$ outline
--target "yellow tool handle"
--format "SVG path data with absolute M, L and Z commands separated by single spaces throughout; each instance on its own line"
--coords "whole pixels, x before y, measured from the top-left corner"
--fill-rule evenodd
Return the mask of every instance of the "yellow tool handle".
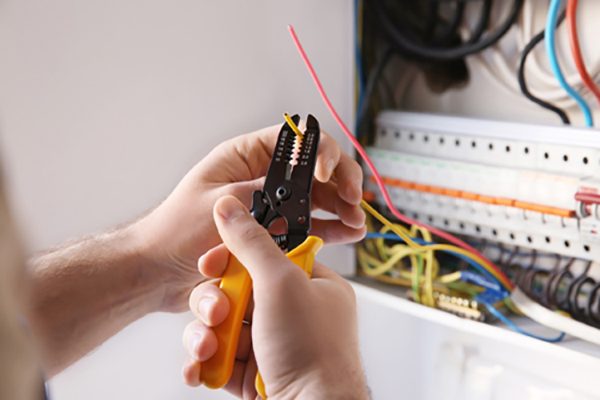
M 209 359 L 201 365 L 200 381 L 206 386 L 214 389 L 223 387 L 229 380 L 233 371 L 234 363 L 244 316 L 250 297 L 252 286 L 251 278 L 244 267 L 232 254 L 226 269 L 221 280 L 220 288 L 229 299 L 230 309 L 228 317 L 220 324 L 213 329 L 218 341 L 218 351 Z M 311 277 L 314 260 L 317 253 L 324 243 L 319 237 L 309 236 L 303 243 L 287 254 L 288 258 L 306 272 L 307 276 Z M 258 373 L 255 383 L 257 390 L 262 397 L 266 398 L 264 386 Z

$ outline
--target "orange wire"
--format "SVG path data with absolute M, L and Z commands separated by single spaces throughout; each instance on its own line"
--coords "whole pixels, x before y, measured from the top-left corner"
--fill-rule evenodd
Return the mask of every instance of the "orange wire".
M 567 20 L 567 25 L 569 33 L 569 37 L 572 54 L 576 68 L 581 78 L 585 85 L 595 96 L 600 105 L 600 89 L 589 74 L 585 66 L 580 47 L 577 31 L 577 26 L 576 13 L 578 4 L 578 0 L 569 0 L 567 6 L 566 12 Z
M 487 263 L 507 289 L 512 290 L 514 285 L 503 272 L 487 258 L 473 247 L 449 233 L 420 222 L 402 214 L 393 203 L 382 178 L 378 171 L 364 149 L 354 136 L 338 114 L 326 93 L 315 70 L 299 40 L 292 25 L 288 25 L 289 32 L 296 47 L 298 52 L 309 72 L 321 97 L 334 119 L 371 171 L 375 180 L 390 211 L 397 219 L 409 225 L 415 225 L 428 230 L 435 235 L 476 255 Z

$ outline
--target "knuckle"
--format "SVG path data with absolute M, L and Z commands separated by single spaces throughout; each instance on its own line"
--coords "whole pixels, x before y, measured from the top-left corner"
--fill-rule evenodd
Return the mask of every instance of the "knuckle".
M 349 299 L 354 303 L 356 303 L 356 295 L 354 290 L 351 284 L 345 279 L 341 278 L 339 281 L 341 289 L 345 292 Z

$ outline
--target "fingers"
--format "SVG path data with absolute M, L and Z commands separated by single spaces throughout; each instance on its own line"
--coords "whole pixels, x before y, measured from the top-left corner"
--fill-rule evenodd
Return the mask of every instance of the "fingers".
M 216 336 L 213 331 L 201 322 L 197 320 L 194 320 L 185 327 L 183 337 L 183 344 L 189 355 L 193 361 L 203 362 L 211 358 L 217 351 L 218 344 Z
M 348 203 L 354 205 L 358 205 L 362 198 L 362 193 L 363 175 L 362 170 L 358 163 L 347 154 L 342 152 L 336 141 L 329 135 L 322 133 L 315 172 L 315 176 L 317 180 L 324 183 L 330 181 L 334 175 L 338 184 L 338 193 L 340 197 Z
M 319 237 L 324 240 L 328 244 L 337 244 L 354 243 L 364 238 L 366 231 L 366 225 L 359 228 L 354 228 L 347 226 L 338 220 L 325 220 L 312 218 L 311 234 Z
M 189 299 L 189 305 L 190 309 L 195 316 L 207 326 L 213 327 L 224 321 L 228 314 L 230 309 L 229 301 L 226 295 L 212 281 L 202 283 L 192 290 Z
M 200 370 L 202 367 L 202 363 L 214 355 L 217 350 L 218 343 L 211 330 L 205 326 L 199 321 L 195 321 L 188 324 L 184 331 L 183 338 L 183 344 L 189 355 L 189 359 L 182 368 L 181 373 L 186 384 L 192 386 L 198 386 L 203 382 L 200 382 Z M 254 363 L 254 371 L 256 371 L 256 364 L 252 355 L 252 342 L 250 325 L 243 325 L 236 355 L 236 364 L 242 372 L 246 369 L 243 366 Z M 241 387 L 242 378 L 242 374 L 238 373 L 239 377 L 234 373 L 229 385 Z
M 340 160 L 342 153 L 336 141 L 330 136 L 324 132 L 321 132 L 319 145 L 317 155 L 317 162 L 315 168 L 315 176 L 318 181 L 322 182 L 326 182 L 330 180 Z
M 201 384 L 200 379 L 200 370 L 203 362 L 209 359 L 216 353 L 218 345 L 218 341 L 212 330 L 199 321 L 193 321 L 186 326 L 183 336 L 183 345 L 189 355 L 189 359 L 182 369 L 182 373 L 185 383 L 191 386 L 197 386 Z M 251 325 L 243 324 L 241 332 L 238 347 L 236 354 L 236 363 L 242 365 L 251 360 L 252 356 L 251 329 Z
M 225 245 L 247 269 L 252 278 L 255 288 L 266 284 L 273 276 L 279 276 L 283 273 L 295 270 L 291 264 L 266 230 L 255 221 L 243 204 L 231 196 L 225 196 L 217 201 L 214 207 L 214 217 L 217 228 Z
M 359 205 L 349 203 L 340 197 L 338 193 L 339 189 L 339 186 L 332 182 L 323 183 L 315 181 L 313 193 L 313 198 L 314 206 L 337 215 L 344 224 L 353 228 L 361 228 L 365 223 L 366 215 Z
M 198 270 L 204 275 L 210 278 L 221 278 L 227 267 L 230 254 L 229 250 L 225 246 L 224 244 L 220 244 L 203 255 L 198 262 Z M 253 302 L 253 298 L 250 298 L 244 319 L 245 321 L 252 322 Z M 210 282 L 206 282 L 200 286 L 207 284 L 216 285 L 215 280 Z M 198 308 L 192 304 L 190 300 L 190 309 L 195 310 Z M 194 294 L 194 298 L 199 297 L 200 293 Z M 210 293 L 213 291 L 209 287 Z M 219 293 L 222 294 L 222 293 L 219 289 Z M 225 300 L 228 300 L 225 295 Z
M 242 387 L 242 399 L 257 399 L 257 393 L 255 387 L 255 382 L 256 376 L 258 371 L 256 362 L 253 353 L 251 353 L 245 369 L 243 386 Z
M 362 197 L 362 171 L 358 163 L 347 154 L 343 152 L 335 139 L 322 130 L 319 144 L 315 169 L 315 177 L 319 182 L 328 182 L 334 174 L 340 186 L 340 196 L 350 204 L 358 204 Z M 254 178 L 262 176 L 266 173 L 281 125 L 275 125 L 247 135 L 234 139 L 234 147 L 238 156 L 242 157 L 250 171 L 250 175 Z
M 232 376 L 229 382 L 226 384 L 225 389 L 226 390 L 233 395 L 242 399 L 255 399 L 257 395 L 255 388 L 254 382 L 257 372 L 256 362 L 252 354 L 250 358 L 247 362 L 236 361 L 234 365 Z
M 223 274 L 228 264 L 230 252 L 225 246 L 224 244 L 220 244 L 206 252 L 206 253 L 199 258 L 198 263 L 198 269 L 201 274 L 209 278 L 220 278 Z
M 190 386 L 195 387 L 199 386 L 201 384 L 200 379 L 200 372 L 201 366 L 200 362 L 192 359 L 189 359 L 187 363 L 183 365 L 182 371 L 182 375 L 185 383 Z
M 339 163 L 335 170 L 335 176 L 337 183 L 338 193 L 340 197 L 350 204 L 355 205 L 359 205 L 362 198 L 363 172 L 359 164 L 346 153 L 342 153 Z
M 243 324 L 241 329 L 240 336 L 236 353 L 236 360 L 242 361 L 246 361 L 249 359 L 250 353 L 252 349 L 251 334 L 251 325 Z

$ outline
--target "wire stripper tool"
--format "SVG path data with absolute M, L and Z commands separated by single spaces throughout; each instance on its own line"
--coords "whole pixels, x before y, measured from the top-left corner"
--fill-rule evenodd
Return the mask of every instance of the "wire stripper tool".
M 311 219 L 311 190 L 320 135 L 319 123 L 315 117 L 309 114 L 306 124 L 306 130 L 303 135 L 296 134 L 288 123 L 284 124 L 280 130 L 262 191 L 254 192 L 251 213 L 262 226 L 269 228 L 276 221 L 282 219 L 287 223 L 287 233 L 272 235 L 275 242 L 287 253 L 287 257 L 304 271 L 310 278 L 315 256 L 323 243 L 320 238 L 308 235 Z M 245 268 L 232 254 L 220 283 L 220 288 L 228 297 L 230 304 L 230 313 L 224 322 L 214 328 L 218 343 L 217 353 L 202 365 L 200 378 L 204 385 L 210 388 L 221 388 L 229 381 L 232 373 L 244 315 L 251 295 L 252 287 L 251 279 Z M 266 398 L 265 388 L 259 373 L 254 384 L 261 397 Z M 299 115 L 294 115 L 291 120 L 297 125 L 299 121 Z

